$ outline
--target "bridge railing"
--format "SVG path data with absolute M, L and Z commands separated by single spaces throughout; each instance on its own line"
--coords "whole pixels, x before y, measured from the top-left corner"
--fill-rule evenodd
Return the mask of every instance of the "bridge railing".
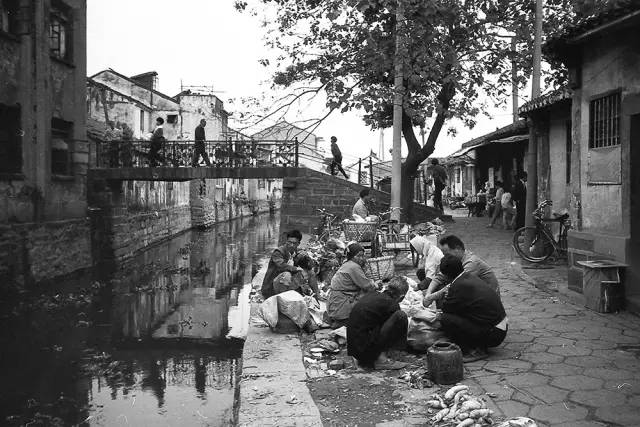
M 195 160 L 199 166 L 206 166 L 203 156 L 199 155 L 194 159 L 196 151 L 196 140 L 164 140 L 160 142 L 137 140 L 114 140 L 98 142 L 96 150 L 96 168 L 112 168 L 177 167 L 192 167 Z M 298 167 L 299 162 L 299 142 L 295 139 L 291 140 L 227 141 L 211 140 L 204 141 L 204 152 L 208 157 L 212 167 Z

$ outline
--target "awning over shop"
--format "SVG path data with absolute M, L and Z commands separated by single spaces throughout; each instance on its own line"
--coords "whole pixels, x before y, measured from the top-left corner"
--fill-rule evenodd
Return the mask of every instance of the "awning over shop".
M 513 143 L 517 142 L 526 141 L 529 139 L 529 135 L 514 135 L 516 136 L 507 137 L 494 140 L 491 141 L 491 143 Z

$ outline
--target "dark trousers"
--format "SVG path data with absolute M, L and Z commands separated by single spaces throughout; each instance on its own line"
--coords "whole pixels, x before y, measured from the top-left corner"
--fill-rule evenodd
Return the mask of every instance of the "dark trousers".
M 160 152 L 162 148 L 162 144 L 156 141 L 152 141 L 150 147 L 148 155 L 150 166 L 154 167 L 158 165 L 158 162 L 163 163 L 165 161 L 164 157 Z
M 378 330 L 371 331 L 369 338 L 368 343 L 363 342 L 359 337 L 355 337 L 359 345 L 355 345 L 349 346 L 349 354 L 357 359 L 360 364 L 364 366 L 372 366 L 375 361 L 381 353 L 395 347 L 405 348 L 408 325 L 408 319 L 406 313 L 400 310 L 392 314 Z
M 444 186 L 437 184 L 435 184 L 435 188 L 433 196 L 433 199 L 434 207 L 438 209 L 443 213 L 442 193 Z
M 342 173 L 345 178 L 346 179 L 347 179 L 347 175 L 343 168 L 341 164 L 341 160 L 337 161 L 339 160 L 334 159 L 331 164 L 330 167 L 331 171 L 331 175 L 337 175 L 336 169 L 337 167 L 338 171 Z
M 525 218 L 526 204 L 526 200 L 519 200 L 517 201 L 516 202 L 516 207 L 515 228 L 518 229 L 525 226 Z
M 459 345 L 463 352 L 467 352 L 472 349 L 480 347 L 481 348 L 495 347 L 501 344 L 506 336 L 506 332 L 493 326 L 483 325 L 464 317 L 455 314 L 447 313 L 443 313 L 441 319 L 442 329 L 449 338 Z
M 206 153 L 205 146 L 203 142 L 196 142 L 194 148 L 194 150 L 192 160 L 192 166 L 194 167 L 198 166 L 199 161 L 199 157 L 202 156 L 207 166 L 211 166 L 211 163 L 208 154 Z

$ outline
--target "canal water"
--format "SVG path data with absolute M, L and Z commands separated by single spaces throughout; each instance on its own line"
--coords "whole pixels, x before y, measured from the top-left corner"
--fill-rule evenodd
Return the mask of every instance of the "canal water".
M 237 418 L 242 345 L 248 321 L 250 284 L 253 276 L 265 264 L 269 251 L 278 243 L 278 217 L 262 216 L 229 222 L 204 231 L 189 231 L 148 249 L 129 261 L 106 272 L 104 267 L 59 283 L 43 284 L 27 293 L 9 292 L 0 302 L 0 425 L 59 426 L 71 425 L 104 426 L 121 425 L 142 426 L 233 425 Z

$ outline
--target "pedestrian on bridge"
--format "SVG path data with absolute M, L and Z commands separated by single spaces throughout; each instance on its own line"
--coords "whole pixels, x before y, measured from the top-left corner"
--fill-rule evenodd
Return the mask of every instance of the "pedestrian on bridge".
M 195 128 L 194 135 L 195 140 L 194 149 L 192 161 L 192 167 L 197 167 L 199 163 L 199 157 L 202 156 L 207 166 L 211 166 L 210 160 L 205 148 L 205 139 L 206 141 L 205 133 L 206 119 L 201 119 L 199 125 Z
M 342 173 L 345 179 L 349 179 L 349 177 L 344 170 L 342 166 L 342 155 L 340 150 L 337 144 L 337 139 L 334 135 L 331 138 L 331 151 L 333 156 L 333 160 L 330 166 L 331 173 L 333 176 L 337 175 L 336 168 Z
M 162 150 L 165 139 L 163 132 L 164 119 L 159 116 L 156 120 L 156 127 L 153 132 L 151 139 L 150 150 L 148 155 L 149 161 L 151 167 L 156 167 L 159 161 L 162 165 L 165 161 L 165 157 L 159 152 Z

